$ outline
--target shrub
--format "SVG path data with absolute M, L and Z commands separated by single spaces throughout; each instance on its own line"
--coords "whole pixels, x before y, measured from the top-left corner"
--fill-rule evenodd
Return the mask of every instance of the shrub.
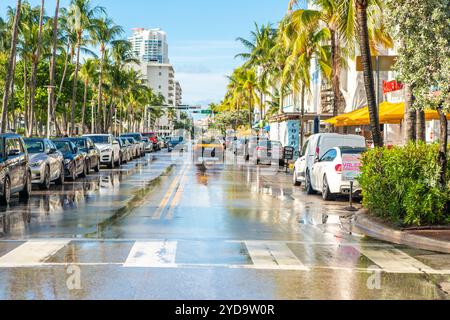
M 368 151 L 362 157 L 362 173 L 359 179 L 363 192 L 363 205 L 374 215 L 388 219 L 398 225 L 407 226 L 412 225 L 416 226 L 432 224 L 443 224 L 450 223 L 449 209 L 448 205 L 450 200 L 450 187 L 443 190 L 439 187 L 439 167 L 437 161 L 439 147 L 435 145 L 417 144 L 411 143 L 404 147 L 379 148 Z M 447 172 L 450 179 L 450 165 Z

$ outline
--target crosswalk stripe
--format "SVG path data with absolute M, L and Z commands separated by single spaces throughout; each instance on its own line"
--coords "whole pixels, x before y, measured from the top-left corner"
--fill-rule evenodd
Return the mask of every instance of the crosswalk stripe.
M 436 273 L 437 271 L 405 253 L 402 251 L 393 247 L 380 249 L 374 248 L 364 247 L 356 247 L 355 245 L 355 249 L 359 250 L 361 253 L 388 273 L 419 273 L 423 272 L 432 273 Z
M 262 269 L 271 269 L 294 270 L 309 270 L 302 263 L 284 243 L 273 243 L 251 242 L 245 242 L 246 247 L 253 262 L 253 266 L 249 266 L 249 268 Z
M 69 244 L 69 240 L 57 240 L 53 241 L 29 241 L 8 253 L 0 258 L 0 268 L 23 267 L 39 266 L 44 265 L 46 260 L 55 254 L 61 249 L 65 246 Z
M 153 241 L 151 242 L 136 242 L 133 246 L 126 261 L 125 260 L 124 267 L 169 268 L 173 268 L 177 267 L 175 262 L 177 246 L 177 241 Z

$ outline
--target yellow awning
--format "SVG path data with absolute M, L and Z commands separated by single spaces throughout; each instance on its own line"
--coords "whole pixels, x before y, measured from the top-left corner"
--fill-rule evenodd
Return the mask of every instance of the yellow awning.
M 370 123 L 370 119 L 368 107 L 365 107 L 349 113 L 341 115 L 325 121 L 324 122 L 332 124 L 338 127 L 348 126 L 369 125 Z M 381 124 L 397 124 L 401 122 L 404 118 L 405 112 L 405 103 L 396 103 L 383 102 L 379 108 L 379 115 Z M 425 117 L 427 121 L 434 120 L 439 120 L 439 116 L 437 111 L 432 110 L 425 110 Z M 446 117 L 450 120 L 450 114 Z

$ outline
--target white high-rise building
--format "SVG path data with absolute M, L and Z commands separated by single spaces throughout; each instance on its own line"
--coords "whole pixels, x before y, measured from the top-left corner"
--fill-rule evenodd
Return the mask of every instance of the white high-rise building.
M 167 34 L 159 28 L 153 29 L 135 28 L 137 29 L 133 29 L 134 33 L 129 39 L 133 46 L 133 52 L 141 61 L 151 63 L 160 63 L 167 64 L 169 63 L 168 52 Z

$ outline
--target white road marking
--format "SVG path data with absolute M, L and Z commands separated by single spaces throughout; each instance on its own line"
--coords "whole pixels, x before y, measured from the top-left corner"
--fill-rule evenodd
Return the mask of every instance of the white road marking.
M 426 265 L 414 258 L 408 255 L 402 251 L 393 247 L 380 249 L 374 248 L 370 248 L 365 246 L 359 247 L 354 248 L 359 251 L 373 262 L 383 269 L 383 271 L 390 273 L 420 273 L 424 272 L 429 273 L 438 273 L 440 272 Z
M 157 268 L 176 268 L 177 266 L 175 262 L 177 246 L 177 241 L 152 241 L 150 242 L 136 242 L 132 248 L 126 261 L 123 266 L 126 267 Z
M 253 262 L 254 266 L 248 266 L 246 268 L 284 270 L 309 270 L 293 253 L 286 244 L 280 243 L 275 243 L 253 242 L 247 241 L 245 243 L 250 256 Z
M 30 267 L 35 266 L 40 266 L 44 265 L 46 260 L 50 257 L 56 253 L 70 242 L 69 240 L 57 240 L 53 241 L 29 241 L 8 253 L 0 258 L 0 268 Z

